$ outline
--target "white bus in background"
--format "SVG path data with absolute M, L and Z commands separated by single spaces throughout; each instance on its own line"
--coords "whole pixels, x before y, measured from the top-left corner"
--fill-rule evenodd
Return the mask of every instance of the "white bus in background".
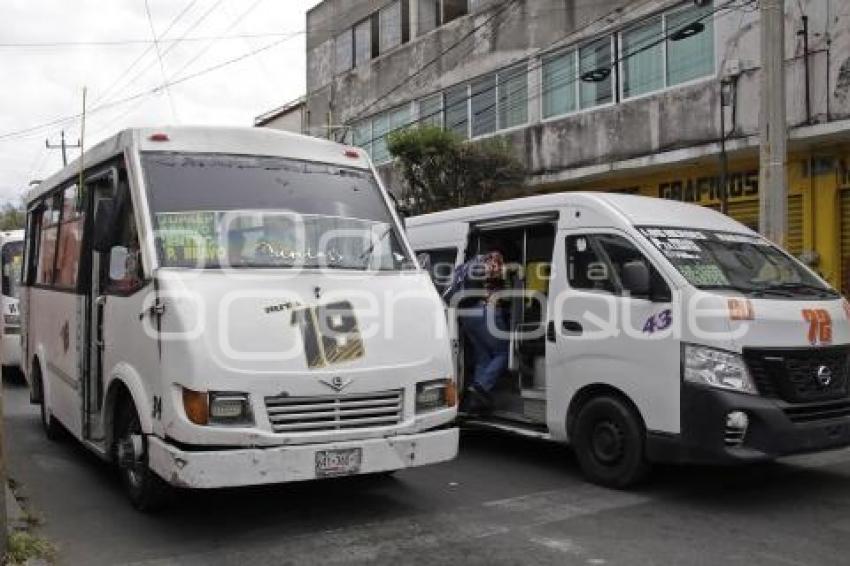
M 599 193 L 563 193 L 488 204 L 407 219 L 408 238 L 442 291 L 450 282 L 454 267 L 474 255 L 498 249 L 513 268 L 503 300 L 510 314 L 510 359 L 508 370 L 494 394 L 492 412 L 467 420 L 480 425 L 571 444 L 586 475 L 595 482 L 620 488 L 640 480 L 651 462 L 739 463 L 767 460 L 790 454 L 850 446 L 850 306 L 833 288 L 800 262 L 743 225 L 715 211 L 698 206 L 644 197 Z M 460 371 L 458 381 L 468 385 L 471 371 Z
M 4 374 L 19 371 L 21 355 L 19 298 L 19 288 L 21 273 L 24 231 L 20 230 L 0 232 L 0 272 L 2 279 L 0 285 L 0 300 L 2 304 L 3 321 L 0 327 L 0 358 Z
M 58 435 L 60 425 L 102 457 L 119 464 L 132 503 L 143 510 L 158 505 L 167 484 L 191 488 L 215 488 L 389 472 L 453 459 L 458 449 L 453 362 L 441 302 L 426 272 L 418 267 L 387 194 L 363 151 L 318 139 L 258 128 L 170 128 L 126 130 L 85 152 L 81 186 L 78 160 L 29 193 L 22 301 L 25 372 L 49 438 Z

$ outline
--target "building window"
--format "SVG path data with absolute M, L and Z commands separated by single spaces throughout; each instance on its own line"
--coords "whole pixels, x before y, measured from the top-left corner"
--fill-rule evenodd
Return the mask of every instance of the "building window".
M 354 66 L 359 66 L 371 59 L 372 53 L 371 21 L 367 19 L 354 27 Z
M 442 94 L 440 93 L 421 99 L 418 104 L 418 123 L 422 126 L 430 126 L 443 127 L 443 103 Z
M 715 70 L 714 42 L 713 9 L 710 2 L 707 6 L 689 8 L 666 15 L 666 33 L 668 37 L 685 27 L 698 22 L 705 27 L 702 31 L 685 39 L 673 40 L 668 40 L 666 45 L 667 55 L 667 86 L 672 86 L 714 74 Z
M 622 38 L 622 90 L 624 98 L 634 97 L 650 92 L 662 89 L 665 83 L 664 68 L 663 45 L 660 40 L 664 35 L 662 19 L 659 17 L 642 26 L 623 33 Z
M 464 84 L 447 90 L 445 94 L 445 128 L 454 132 L 462 138 L 465 139 L 469 137 L 469 107 L 468 86 Z
M 442 24 L 448 23 L 469 13 L 469 0 L 442 0 Z
M 411 124 L 413 120 L 412 119 L 411 104 L 406 104 L 395 109 L 390 112 L 390 134 L 405 128 Z
M 542 67 L 543 97 L 543 119 L 574 112 L 577 107 L 577 71 L 576 58 L 577 54 L 574 50 L 545 60 Z
M 612 37 L 604 37 L 580 49 L 579 56 L 580 105 L 582 109 L 596 106 L 612 102 Z
M 402 8 L 400 0 L 396 0 L 379 11 L 380 31 L 380 52 L 384 53 L 402 44 Z
M 440 0 L 419 0 L 418 5 L 418 35 L 423 35 L 437 28 L 440 24 Z
M 523 65 L 499 73 L 498 78 L 499 118 L 498 129 L 504 129 L 514 127 L 527 123 L 528 119 L 528 82 L 527 67 Z
M 390 156 L 388 150 L 387 135 L 390 129 L 390 115 L 387 113 L 374 117 L 372 125 L 372 132 L 373 136 L 372 143 L 372 151 L 371 155 L 373 160 L 377 163 L 381 163 L 389 160 Z
M 352 68 L 353 60 L 353 41 L 352 30 L 349 29 L 335 37 L 335 48 L 336 52 L 335 65 L 335 70 L 336 74 L 344 73 Z
M 496 79 L 496 75 L 490 75 L 472 83 L 471 87 L 472 91 L 471 101 L 472 123 L 472 137 L 477 137 L 493 133 L 496 129 L 497 106 Z
M 363 148 L 367 153 L 372 154 L 372 120 L 364 120 L 355 125 L 352 129 L 352 141 L 353 145 Z

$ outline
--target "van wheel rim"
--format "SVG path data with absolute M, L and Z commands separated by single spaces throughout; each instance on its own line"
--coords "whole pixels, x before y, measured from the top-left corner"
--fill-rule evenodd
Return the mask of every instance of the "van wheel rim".
M 601 421 L 594 427 L 591 438 L 591 447 L 595 459 L 601 463 L 609 466 L 617 464 L 623 457 L 625 450 L 625 445 L 623 432 L 617 424 L 611 421 Z
M 142 480 L 142 476 L 140 468 L 143 465 L 137 457 L 134 462 L 124 468 L 128 480 L 133 488 L 138 488 L 141 484 Z M 119 442 L 126 442 L 132 444 L 132 436 L 141 432 L 141 428 L 137 416 L 133 415 L 126 428 L 125 433 Z

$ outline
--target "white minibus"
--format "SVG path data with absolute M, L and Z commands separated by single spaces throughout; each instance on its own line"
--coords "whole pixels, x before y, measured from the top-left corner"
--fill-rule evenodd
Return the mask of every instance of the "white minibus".
M 210 488 L 264 484 L 361 474 L 377 474 L 450 460 L 456 456 L 458 443 L 453 360 L 441 302 L 426 272 L 418 267 L 393 206 L 364 151 L 335 143 L 266 129 L 177 127 L 126 130 L 99 144 L 29 193 L 22 287 L 23 357 L 33 402 L 40 404 L 44 428 L 52 439 L 64 428 L 97 454 L 118 464 L 133 505 L 143 510 L 158 505 L 167 487 Z
M 0 351 L 3 373 L 20 370 L 21 353 L 19 302 L 19 286 L 21 271 L 24 232 L 20 230 L 0 231 L 0 271 L 2 275 L 0 297 L 2 304 L 3 323 L 0 327 Z
M 495 304 L 508 313 L 509 326 L 502 339 L 509 342 L 507 370 L 490 394 L 490 407 L 466 420 L 471 423 L 572 445 L 586 477 L 603 485 L 625 487 L 643 478 L 651 462 L 741 463 L 768 460 L 785 455 L 844 447 L 850 444 L 850 400 L 848 396 L 849 304 L 812 270 L 743 225 L 711 209 L 659 199 L 606 193 L 561 193 L 487 204 L 411 218 L 407 220 L 408 239 L 442 291 L 450 284 L 454 267 L 475 255 L 498 251 L 505 257 L 505 281 Z M 469 345 L 455 329 L 460 344 L 458 386 L 471 380 Z M 465 308 L 453 294 L 450 321 L 463 330 Z

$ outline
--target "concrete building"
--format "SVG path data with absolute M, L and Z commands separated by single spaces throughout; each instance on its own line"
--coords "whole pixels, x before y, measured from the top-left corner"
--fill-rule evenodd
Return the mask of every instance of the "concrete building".
M 755 2 L 742 0 L 324 0 L 307 14 L 307 119 L 311 131 L 361 146 L 370 152 L 391 187 L 399 187 L 386 147 L 387 132 L 416 123 L 436 123 L 472 140 L 505 135 L 528 170 L 527 191 L 603 190 L 639 193 L 721 207 L 722 177 L 726 179 L 729 214 L 754 227 L 758 224 L 758 130 L 760 63 L 759 15 Z M 850 293 L 850 11 L 845 0 L 787 0 L 786 5 L 786 59 L 789 150 L 789 250 L 808 261 L 829 280 Z M 726 132 L 727 175 L 721 170 L 721 130 Z
M 307 116 L 306 97 L 303 96 L 282 106 L 269 111 L 255 118 L 254 123 L 254 127 L 264 127 L 282 130 L 295 133 L 309 133 L 307 125 Z

